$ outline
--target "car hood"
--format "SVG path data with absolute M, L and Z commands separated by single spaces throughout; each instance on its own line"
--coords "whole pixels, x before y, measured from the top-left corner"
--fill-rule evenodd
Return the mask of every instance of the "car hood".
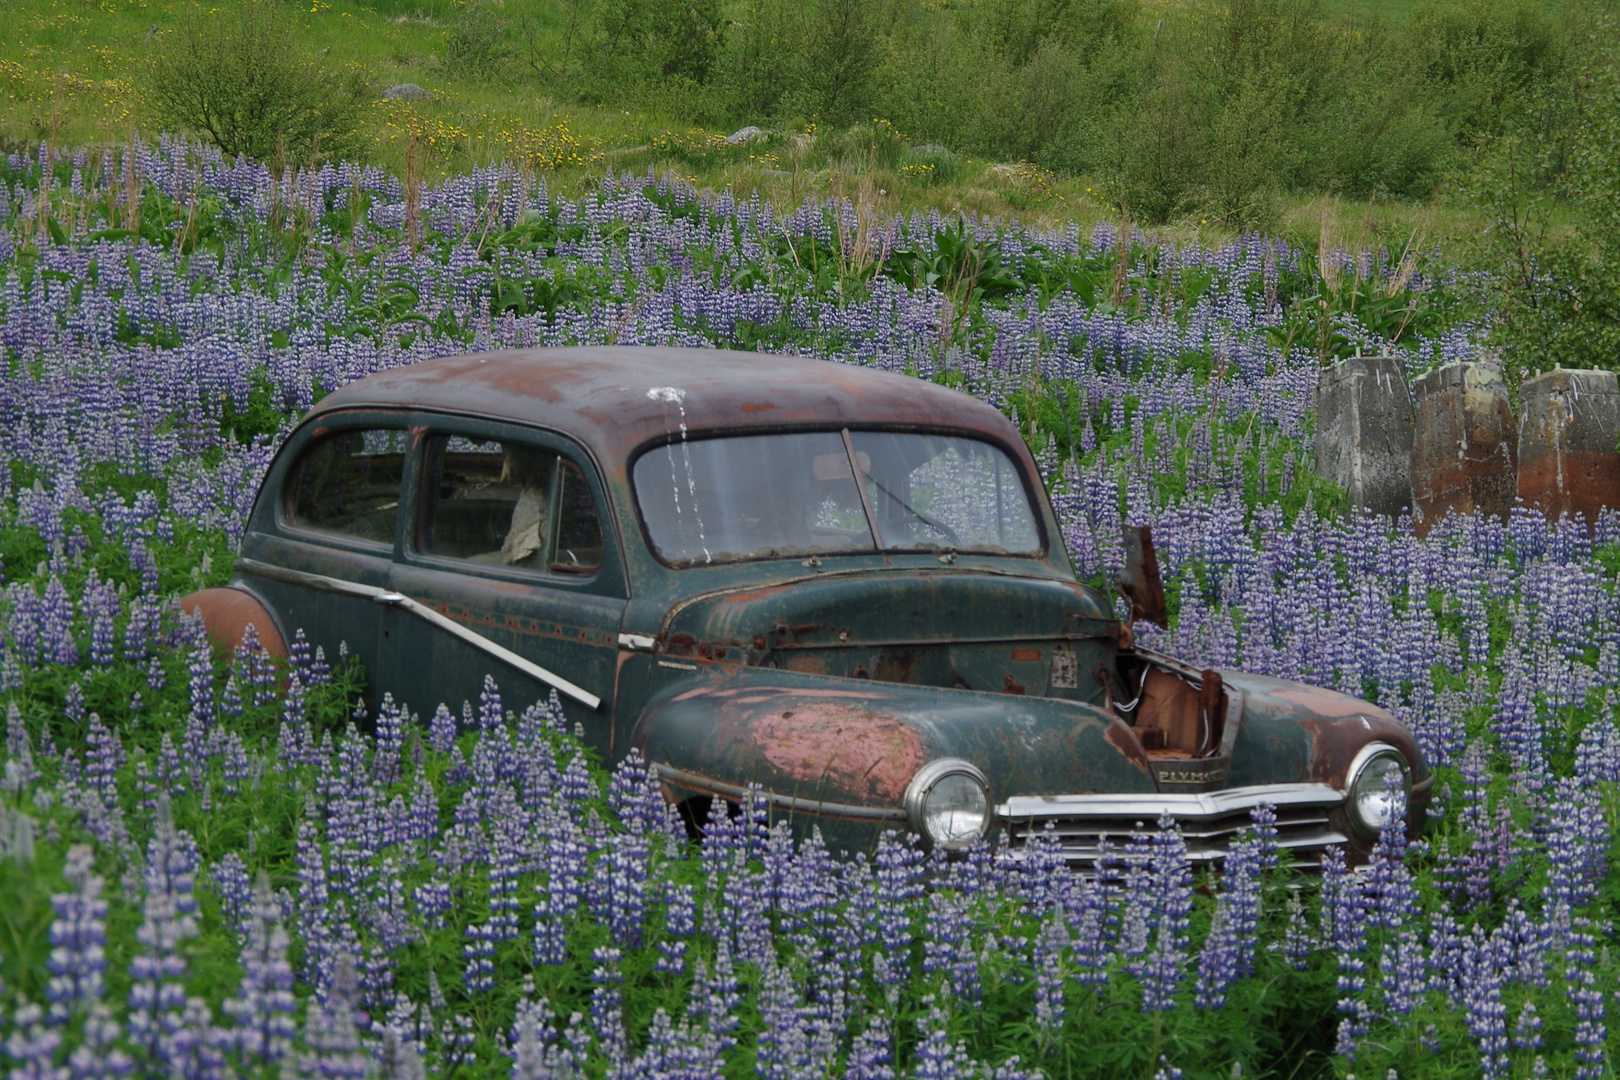
M 843 574 L 829 573 L 765 587 L 744 587 L 704 594 L 675 606 L 665 618 L 661 633 L 665 649 L 677 653 L 718 645 L 748 650 L 753 662 L 831 674 L 849 674 L 855 661 L 873 671 L 888 658 L 911 647 L 944 643 L 1023 642 L 1115 637 L 1118 626 L 1100 594 L 1083 584 L 1048 578 L 1024 577 L 942 567 L 938 570 L 896 570 Z M 915 681 L 901 676 L 886 681 Z M 1001 689 L 998 684 L 974 689 Z

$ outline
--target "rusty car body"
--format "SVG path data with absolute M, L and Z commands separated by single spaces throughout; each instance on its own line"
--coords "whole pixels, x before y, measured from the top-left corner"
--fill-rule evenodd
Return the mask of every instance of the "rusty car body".
M 1279 844 L 1308 866 L 1332 843 L 1362 859 L 1404 796 L 1410 822 L 1420 822 L 1432 781 L 1409 730 L 1380 707 L 1332 691 L 1229 670 L 1201 670 L 1137 647 L 1101 592 L 1076 580 L 1034 460 L 1010 423 L 991 405 L 916 378 L 808 359 L 696 349 L 580 347 L 460 355 L 372 375 L 324 397 L 283 444 L 264 481 L 229 586 L 185 599 L 227 643 L 250 621 L 278 649 L 300 627 L 331 655 L 343 644 L 367 666 L 371 686 L 419 707 L 476 699 L 486 672 L 495 674 L 509 702 L 554 690 L 587 742 L 610 763 L 638 749 L 692 822 L 715 800 L 739 801 L 753 784 L 773 812 L 821 829 L 834 851 L 865 849 L 884 828 L 909 829 L 948 851 L 999 838 L 1018 846 L 1050 827 L 1075 865 L 1091 862 L 1100 843 L 1175 818 L 1195 860 L 1217 859 L 1261 802 L 1276 807 Z M 1150 546 L 1138 537 L 1129 590 L 1148 611 L 1162 602 Z

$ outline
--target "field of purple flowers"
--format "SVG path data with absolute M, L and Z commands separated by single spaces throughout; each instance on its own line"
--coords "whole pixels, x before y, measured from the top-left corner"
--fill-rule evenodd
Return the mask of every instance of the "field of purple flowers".
M 1112 232 L 1040 234 L 982 223 L 876 219 L 847 204 L 777 208 L 629 176 L 565 195 L 518 171 L 491 168 L 417 192 L 376 171 L 337 165 L 275 180 L 261 168 L 167 142 L 114 155 L 62 154 L 0 163 L 0 688 L 8 712 L 0 808 L 0 1057 L 13 1080 L 134 1076 L 899 1077 L 1610 1076 L 1617 968 L 1609 944 L 1620 880 L 1610 867 L 1620 765 L 1620 519 L 1585 526 L 1453 518 L 1420 540 L 1407 523 L 1353 518 L 1312 474 L 1310 435 L 1320 340 L 1351 350 L 1377 330 L 1347 312 L 1316 334 L 1318 258 L 1255 238 L 1214 250 L 1163 247 Z M 478 702 L 393 702 L 358 716 L 354 665 L 298 644 L 285 671 L 252 647 L 218 658 L 173 598 L 228 577 L 233 548 L 278 434 L 322 393 L 375 370 L 469 349 L 604 341 L 737 345 L 889 367 L 963 387 L 1014 416 L 1044 466 L 1075 563 L 1101 581 L 1118 564 L 1121 521 L 1154 525 L 1176 616 L 1141 636 L 1187 657 L 1336 686 L 1374 698 L 1410 721 L 1441 777 L 1423 841 L 1387 834 L 1366 872 L 1291 878 L 1262 811 L 1217 880 L 1195 881 L 1173 828 L 1123 839 L 1096 879 L 1072 877 L 1050 849 L 937 863 L 900 835 L 852 859 L 792 839 L 755 806 L 692 844 L 635 760 L 608 773 L 574 741 L 553 702 L 507 701 L 492 681 Z M 1467 320 L 1447 303 L 1444 274 L 1403 276 L 1379 255 L 1339 255 L 1344 272 L 1399 285 L 1418 309 L 1412 366 L 1471 357 Z

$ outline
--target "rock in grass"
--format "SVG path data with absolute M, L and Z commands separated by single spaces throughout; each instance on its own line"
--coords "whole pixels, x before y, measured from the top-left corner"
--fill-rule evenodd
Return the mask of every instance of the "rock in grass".
M 763 138 L 768 134 L 758 126 L 748 125 L 726 137 L 724 141 L 727 145 L 740 145 Z
M 388 100 L 400 100 L 411 101 L 431 99 L 434 95 L 429 91 L 414 83 L 402 83 L 387 87 L 383 92 L 384 98 Z

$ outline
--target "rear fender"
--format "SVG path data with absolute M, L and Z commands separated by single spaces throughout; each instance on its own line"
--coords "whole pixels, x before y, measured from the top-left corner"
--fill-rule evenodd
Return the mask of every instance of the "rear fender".
M 271 656 L 278 659 L 285 659 L 288 654 L 284 635 L 273 615 L 259 599 L 247 590 L 235 586 L 200 590 L 183 597 L 180 602 L 182 611 L 188 615 L 200 615 L 211 639 L 231 652 L 242 642 L 248 626 L 253 625 L 260 643 Z
M 771 669 L 745 668 L 718 677 L 693 679 L 668 688 L 648 704 L 631 733 L 631 742 L 662 774 L 671 794 L 698 793 L 733 798 L 749 784 L 758 784 L 775 807 L 836 817 L 904 822 L 904 793 L 917 769 L 937 758 L 961 758 L 978 766 L 990 780 L 992 801 L 1016 795 L 1155 791 L 1153 778 L 1140 744 L 1116 717 L 1092 706 L 1064 700 L 872 682 Z

